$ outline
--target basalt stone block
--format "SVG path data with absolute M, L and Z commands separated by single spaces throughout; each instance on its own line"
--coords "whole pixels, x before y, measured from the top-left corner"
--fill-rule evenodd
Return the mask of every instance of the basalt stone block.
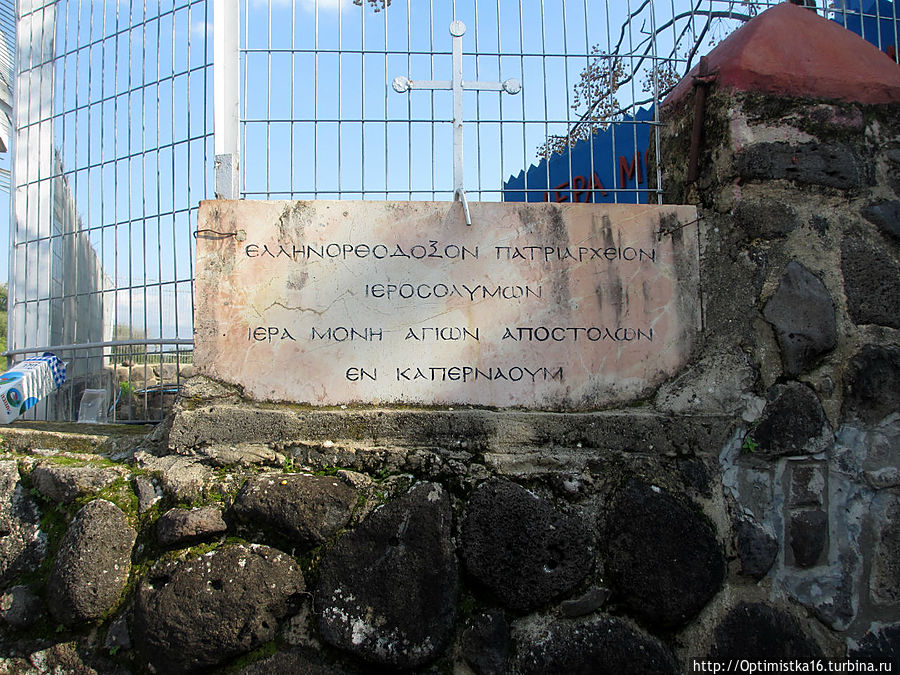
M 874 601 L 882 605 L 895 606 L 900 605 L 900 497 L 887 508 L 876 538 L 873 557 L 870 584 L 871 593 Z
M 495 594 L 506 607 L 521 611 L 534 609 L 571 590 L 590 572 L 593 559 L 591 535 L 582 519 L 562 512 L 552 504 L 513 482 L 501 479 L 493 479 L 483 483 L 472 493 L 466 506 L 462 528 L 462 547 L 466 570 L 479 582 Z
M 827 419 L 817 396 L 808 386 L 795 382 L 784 385 L 777 385 L 770 390 L 769 399 L 756 426 L 749 435 L 757 445 L 754 449 L 754 453 L 768 457 L 774 457 L 786 455 L 814 454 L 825 449 L 832 438 Z
M 14 586 L 0 596 L 0 617 L 8 624 L 17 628 L 29 628 L 44 616 L 44 606 L 42 601 L 29 586 Z
M 120 508 L 109 501 L 97 499 L 88 503 L 77 513 L 62 540 L 47 583 L 47 603 L 53 616 L 62 623 L 69 625 L 99 619 L 118 601 L 124 590 L 131 566 L 131 553 L 137 534 Z
M 748 659 L 755 661 L 778 661 L 818 659 L 823 657 L 821 650 L 811 637 L 805 633 L 796 619 L 782 611 L 765 604 L 741 603 L 727 613 L 715 629 L 713 645 L 707 658 L 718 661 Z
M 896 200 L 884 201 L 871 204 L 862 210 L 862 215 L 868 220 L 874 224 L 885 234 L 895 239 L 900 239 L 900 201 Z
M 162 491 L 157 485 L 155 480 L 147 476 L 139 475 L 134 480 L 134 489 L 138 499 L 138 511 L 142 514 L 147 512 L 157 503 L 161 500 L 163 495 Z
M 227 530 L 227 525 L 224 521 L 221 508 L 214 506 L 207 506 L 191 509 L 174 508 L 168 511 L 159 518 L 156 525 L 157 539 L 164 546 L 184 545 L 189 543 L 209 539 L 224 534 Z
M 564 617 L 574 618 L 590 614 L 601 608 L 607 601 L 611 595 L 611 591 L 604 587 L 591 586 L 584 594 L 579 597 L 564 601 L 560 605 L 560 609 Z
M 877 247 L 857 236 L 849 236 L 844 238 L 841 245 L 841 264 L 848 311 L 855 324 L 875 324 L 900 329 L 900 264 L 883 247 Z
M 719 590 L 725 577 L 725 557 L 714 530 L 704 517 L 658 487 L 635 481 L 631 481 L 614 496 L 606 518 L 604 546 L 606 553 L 606 571 L 612 589 L 629 613 L 651 624 L 673 627 L 683 625 L 699 612 Z
M 795 464 L 790 471 L 790 482 L 788 505 L 793 508 L 798 507 L 820 507 L 825 505 L 827 490 L 827 466 L 825 462 L 810 464 Z
M 828 529 L 828 521 L 827 514 L 820 510 L 811 510 L 792 514 L 790 518 L 789 529 L 789 540 L 795 566 L 803 568 L 813 567 L 819 562 L 827 545 Z
M 702 459 L 694 458 L 682 460 L 677 465 L 683 481 L 686 486 L 695 490 L 701 495 L 705 497 L 712 497 L 712 479 L 709 468 Z
M 768 239 L 787 236 L 801 224 L 795 211 L 783 202 L 779 201 L 755 201 L 741 200 L 734 209 L 734 223 L 749 239 L 762 238 Z
M 842 413 L 845 418 L 857 419 L 867 424 L 876 424 L 891 413 L 900 412 L 900 389 L 897 385 L 900 380 L 900 350 L 896 347 L 884 347 L 873 345 L 866 345 L 850 361 L 843 376 L 844 390 Z
M 89 660 L 80 651 L 78 645 L 74 642 L 56 644 L 32 653 L 25 657 L 0 658 L 0 673 L 14 675 L 105 675 L 119 672 L 111 664 L 102 662 L 95 656 Z
M 239 675 L 365 675 L 363 671 L 351 665 L 339 663 L 309 649 L 295 649 L 288 651 L 276 653 L 270 657 L 254 663 L 239 671 Z
M 793 145 L 782 142 L 753 144 L 735 155 L 735 169 L 742 178 L 768 180 L 783 179 L 809 185 L 819 185 L 841 189 L 849 189 L 861 187 L 869 181 L 866 165 L 849 146 L 841 144 L 805 143 Z
M 324 641 L 372 663 L 399 669 L 417 667 L 435 658 L 449 642 L 453 634 L 459 588 L 458 568 L 452 539 L 452 518 L 449 495 L 439 484 L 419 483 L 408 492 L 375 511 L 358 527 L 342 536 L 323 557 L 314 598 L 320 634 Z
M 554 622 L 536 635 L 527 637 L 518 644 L 514 672 L 524 675 L 543 675 L 554 673 L 604 675 L 642 675 L 650 672 L 659 675 L 680 673 L 680 669 L 670 651 L 659 641 L 622 619 L 608 615 L 602 615 L 588 620 Z
M 758 524 L 748 519 L 742 519 L 737 524 L 735 528 L 737 551 L 741 566 L 741 573 L 752 578 L 759 579 L 765 576 L 773 564 L 778 552 L 778 543 L 775 537 Z
M 0 587 L 4 586 L 17 574 L 33 571 L 40 565 L 46 555 L 47 546 L 46 535 L 40 530 L 40 513 L 37 505 L 21 482 L 16 461 L 0 461 Z
M 897 672 L 900 667 L 900 622 L 871 629 L 857 644 L 852 645 L 848 651 L 848 659 L 874 664 L 888 663 L 892 665 L 892 672 Z
M 34 468 L 32 475 L 32 480 L 35 487 L 44 497 L 61 504 L 68 504 L 81 496 L 98 492 L 123 476 L 125 472 L 118 467 L 74 466 L 62 466 L 49 462 L 43 462 Z
M 836 344 L 836 329 L 835 308 L 831 297 L 822 281 L 797 261 L 793 261 L 788 264 L 775 292 L 765 305 L 763 314 L 767 321 L 774 327 L 780 348 L 785 373 L 789 376 L 795 376 L 812 368 L 820 357 L 833 349 Z
M 501 610 L 489 610 L 475 615 L 468 620 L 462 636 L 462 651 L 464 659 L 477 675 L 503 675 L 506 671 L 506 664 L 510 647 L 510 636 L 509 625 Z
M 238 493 L 233 508 L 234 515 L 243 521 L 294 540 L 308 548 L 321 544 L 347 524 L 358 499 L 358 493 L 336 476 L 318 476 L 301 473 L 270 473 L 249 478 Z
M 137 591 L 132 624 L 132 639 L 141 656 L 160 673 L 193 673 L 217 665 L 260 646 L 276 637 L 279 621 L 298 608 L 305 585 L 301 571 L 291 557 L 275 549 L 258 545 L 239 545 L 218 548 L 199 557 L 160 563 L 154 566 Z

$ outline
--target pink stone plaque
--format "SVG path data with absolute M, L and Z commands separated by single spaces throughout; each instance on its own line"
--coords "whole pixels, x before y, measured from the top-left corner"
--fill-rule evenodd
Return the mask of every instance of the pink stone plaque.
M 445 202 L 298 201 L 280 202 L 215 200 L 200 204 L 195 297 L 195 362 L 203 375 L 239 385 L 254 399 L 324 405 L 357 403 L 454 404 L 558 410 L 592 410 L 645 395 L 686 365 L 700 324 L 696 211 L 692 206 L 490 203 L 470 203 L 473 226 L 466 227 L 460 204 Z

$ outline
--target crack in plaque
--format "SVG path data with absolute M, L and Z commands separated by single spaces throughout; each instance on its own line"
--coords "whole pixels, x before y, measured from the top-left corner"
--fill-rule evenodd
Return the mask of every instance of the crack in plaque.
M 348 295 L 353 295 L 352 291 L 347 290 L 335 299 L 327 306 L 322 311 L 307 307 L 296 306 L 290 306 L 278 301 L 273 302 L 263 309 L 263 313 L 277 306 L 290 311 L 310 312 L 318 316 L 322 316 L 327 312 L 338 302 Z

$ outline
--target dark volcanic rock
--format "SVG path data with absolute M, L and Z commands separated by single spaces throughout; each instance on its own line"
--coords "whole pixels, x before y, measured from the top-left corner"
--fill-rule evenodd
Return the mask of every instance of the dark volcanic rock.
M 449 495 L 439 484 L 419 482 L 407 493 L 375 511 L 356 529 L 344 535 L 322 558 L 315 598 L 320 634 L 325 641 L 371 662 L 399 668 L 416 667 L 436 657 L 451 639 L 455 622 L 459 580 L 455 551 L 451 539 L 452 527 Z
M 594 612 L 602 607 L 607 601 L 611 595 L 611 592 L 608 588 L 592 586 L 583 594 L 579 597 L 565 601 L 560 604 L 560 609 L 564 617 L 573 618 L 584 616 Z
M 900 329 L 900 265 L 885 248 L 875 246 L 859 237 L 850 235 L 844 239 L 841 246 L 841 264 L 848 311 L 855 324 L 875 324 Z
M 176 508 L 168 511 L 158 519 L 156 526 L 158 542 L 165 546 L 182 545 L 218 536 L 227 531 L 227 526 L 223 518 L 221 508 L 214 506 L 207 506 L 191 509 Z
M 758 446 L 755 450 L 756 454 L 767 457 L 775 457 L 785 455 L 815 454 L 825 449 L 832 439 L 827 419 L 817 396 L 808 386 L 795 382 L 784 385 L 776 385 L 769 391 L 769 399 L 756 426 L 750 434 Z
M 749 239 L 762 238 L 768 239 L 785 236 L 794 230 L 799 226 L 799 219 L 795 211 L 782 201 L 769 200 L 761 201 L 755 201 L 741 200 L 734 209 L 734 224 L 744 232 Z
M 779 179 L 792 180 L 802 184 L 819 185 L 843 189 L 862 187 L 869 179 L 865 162 L 848 146 L 839 144 L 804 143 L 793 145 L 782 142 L 755 143 L 735 155 L 735 167 L 739 175 L 745 178 L 766 180 Z
M 870 584 L 871 594 L 876 603 L 887 606 L 895 606 L 900 605 L 900 497 L 895 497 L 892 503 L 886 508 L 878 529 L 873 552 Z
M 900 201 L 896 200 L 874 203 L 864 208 L 862 214 L 865 218 L 877 226 L 886 234 L 896 239 L 900 239 Z
M 836 343 L 836 321 L 833 301 L 822 281 L 799 263 L 793 261 L 788 264 L 777 289 L 765 306 L 763 314 L 767 321 L 773 325 L 780 346 L 785 373 L 790 377 L 809 370 L 822 355 L 832 350 Z
M 118 601 L 125 587 L 131 564 L 131 554 L 137 533 L 128 523 L 125 514 L 117 506 L 106 500 L 97 499 L 88 503 L 77 513 L 62 540 L 47 583 L 47 603 L 52 614 L 61 622 L 68 625 L 98 619 Z
M 187 673 L 213 666 L 258 647 L 274 638 L 280 621 L 299 605 L 299 595 L 306 589 L 302 574 L 292 558 L 281 552 L 261 545 L 239 545 L 218 548 L 200 557 L 156 564 L 138 589 L 133 616 L 132 640 L 143 657 L 161 673 Z
M 75 642 L 56 644 L 36 652 L 30 654 L 27 658 L 15 657 L 8 659 L 0 657 L 0 673 L 12 675 L 108 675 L 117 674 L 122 672 L 111 667 L 105 669 L 99 665 L 100 671 L 88 664 L 78 650 Z
M 789 529 L 790 545 L 795 565 L 802 568 L 814 567 L 821 557 L 827 543 L 828 525 L 827 515 L 822 510 L 811 510 L 797 513 L 791 515 Z
M 154 505 L 160 501 L 163 495 L 162 491 L 158 486 L 155 480 L 147 476 L 139 475 L 134 478 L 134 489 L 138 499 L 138 511 L 142 514 L 150 510 Z
M 767 532 L 758 524 L 748 519 L 742 519 L 735 526 L 738 557 L 741 563 L 741 570 L 742 574 L 758 579 L 766 575 L 774 562 L 778 551 L 778 543 L 774 536 Z
M 40 514 L 37 505 L 21 482 L 17 464 L 14 460 L 0 461 L 0 587 L 4 586 L 17 574 L 33 571 L 40 565 L 46 555 L 47 546 L 45 534 L 40 531 Z
M 309 548 L 319 545 L 347 524 L 358 499 L 357 493 L 336 476 L 319 476 L 297 473 L 292 474 L 270 473 L 248 479 L 237 496 L 232 510 L 239 519 L 296 541 Z
M 855 645 L 848 650 L 848 659 L 870 663 L 892 663 L 892 672 L 900 671 L 900 623 L 895 623 L 890 625 L 871 630 Z
M 644 675 L 651 672 L 655 675 L 676 674 L 680 671 L 671 653 L 662 643 L 621 619 L 606 614 L 589 620 L 555 622 L 529 639 L 523 640 L 518 643 L 515 672 L 521 675 L 546 675 L 550 674 L 581 675 Z
M 466 506 L 462 529 L 462 549 L 467 571 L 497 596 L 504 605 L 516 610 L 534 609 L 571 590 L 590 572 L 593 559 L 591 536 L 582 519 L 559 511 L 550 503 L 511 481 L 500 479 L 493 479 L 483 483 L 472 493 Z
M 867 424 L 876 424 L 889 414 L 900 411 L 900 388 L 897 383 L 900 382 L 900 349 L 893 347 L 885 347 L 866 345 L 850 361 L 844 375 L 844 392 L 842 412 L 844 417 L 855 418 Z
M 0 617 L 9 624 L 17 628 L 28 628 L 37 622 L 44 614 L 43 601 L 27 586 L 14 586 L 0 596 Z
M 606 517 L 605 548 L 607 555 L 606 571 L 613 590 L 630 613 L 650 623 L 663 626 L 681 626 L 696 615 L 719 590 L 725 576 L 725 558 L 712 527 L 701 515 L 659 488 L 635 481 L 631 481 L 614 496 Z
M 239 675 L 363 675 L 362 671 L 352 666 L 338 664 L 309 649 L 296 649 L 277 653 L 270 657 L 254 663 L 239 671 Z
M 42 462 L 34 468 L 31 477 L 35 488 L 45 497 L 58 503 L 67 504 L 81 496 L 96 493 L 111 484 L 124 474 L 123 470 L 117 467 L 75 466 L 59 465 L 52 462 Z
M 810 636 L 805 634 L 796 620 L 789 615 L 769 605 L 742 603 L 729 612 L 720 622 L 714 631 L 714 643 L 707 658 L 718 661 L 724 661 L 741 659 L 773 661 L 806 660 L 822 658 L 822 652 Z
M 506 662 L 508 657 L 510 644 L 509 625 L 501 610 L 490 610 L 475 615 L 468 620 L 462 636 L 462 650 L 463 656 L 476 675 L 503 675 L 506 671 Z

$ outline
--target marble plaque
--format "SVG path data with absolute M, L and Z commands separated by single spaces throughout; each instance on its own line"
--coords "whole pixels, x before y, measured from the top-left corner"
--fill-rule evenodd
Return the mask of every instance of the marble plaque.
M 212 201 L 201 203 L 198 228 L 195 298 L 195 363 L 205 376 L 240 385 L 252 399 L 326 405 L 359 403 L 380 404 L 470 405 L 584 411 L 643 396 L 685 366 L 700 326 L 697 214 L 693 206 L 490 203 L 470 203 L 473 226 L 466 226 L 460 204 L 451 202 L 265 201 Z

